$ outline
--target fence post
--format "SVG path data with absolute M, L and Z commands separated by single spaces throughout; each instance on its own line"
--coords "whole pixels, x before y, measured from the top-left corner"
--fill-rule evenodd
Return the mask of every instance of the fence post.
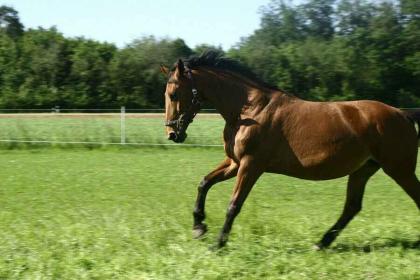
M 123 146 L 126 142 L 126 138 L 125 123 L 125 115 L 126 109 L 125 111 L 125 106 L 123 106 L 121 107 L 120 120 L 120 134 L 121 138 L 120 142 Z

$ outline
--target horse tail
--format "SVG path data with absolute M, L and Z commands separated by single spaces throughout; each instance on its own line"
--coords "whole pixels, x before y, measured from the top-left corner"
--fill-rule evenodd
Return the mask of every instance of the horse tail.
M 404 112 L 404 114 L 413 124 L 414 125 L 417 132 L 417 136 L 420 140 L 420 109 L 406 109 L 402 111 Z

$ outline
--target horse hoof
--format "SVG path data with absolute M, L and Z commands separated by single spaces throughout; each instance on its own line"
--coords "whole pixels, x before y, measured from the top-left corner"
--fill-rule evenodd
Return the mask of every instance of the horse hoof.
M 213 252 L 217 252 L 220 248 L 218 245 L 214 244 L 214 245 L 209 246 L 209 251 Z
M 328 247 L 324 245 L 323 245 L 320 243 L 316 244 L 313 246 L 313 248 L 316 252 L 317 251 L 321 251 L 325 249 L 326 248 Z
M 224 248 L 226 243 L 219 243 L 219 242 L 215 244 L 210 246 L 209 249 L 209 250 L 213 252 L 217 252 L 221 250 L 223 248 Z
M 194 239 L 198 239 L 202 237 L 207 231 L 207 227 L 206 224 L 202 224 L 195 226 L 193 229 L 193 237 Z
M 316 244 L 314 245 L 313 246 L 313 250 L 317 251 L 321 251 L 323 249 L 320 245 Z

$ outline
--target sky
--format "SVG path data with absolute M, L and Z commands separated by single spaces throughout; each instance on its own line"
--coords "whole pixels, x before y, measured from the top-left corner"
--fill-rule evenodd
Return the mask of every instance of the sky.
M 114 43 L 119 47 L 123 47 L 134 40 L 146 36 L 153 35 L 158 38 L 182 38 L 191 47 L 204 43 L 222 47 L 226 50 L 238 43 L 240 38 L 252 34 L 254 30 L 258 28 L 260 23 L 260 8 L 268 4 L 270 0 L 136 0 L 6 0 L 0 1 L 0 5 L 8 5 L 14 7 L 19 13 L 19 17 L 26 28 L 35 28 L 39 26 L 46 28 L 54 26 L 66 36 L 71 37 L 81 36 L 92 39 Z

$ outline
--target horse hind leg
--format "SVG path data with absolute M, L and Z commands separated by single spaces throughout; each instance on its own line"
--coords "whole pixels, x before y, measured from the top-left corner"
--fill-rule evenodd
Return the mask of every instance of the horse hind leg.
M 420 210 L 420 183 L 418 179 L 414 173 L 404 176 L 391 174 L 387 173 L 390 177 L 394 179 L 398 185 L 400 185 L 405 192 L 411 197 L 416 204 L 419 210 Z
M 408 194 L 415 203 L 416 204 L 418 209 L 420 210 L 420 183 L 417 177 L 413 171 L 409 174 L 401 175 L 405 173 L 395 172 L 391 172 L 388 170 L 384 169 L 385 173 L 387 173 L 391 178 L 395 180 L 398 185 Z
M 417 154 L 417 148 L 411 153 L 407 153 L 405 157 L 402 157 L 398 160 L 389 161 L 381 163 L 381 165 L 385 173 L 393 179 L 413 200 L 416 204 L 420 210 L 420 183 L 418 179 L 415 174 L 417 158 L 416 156 L 411 156 Z
M 347 191 L 346 200 L 343 211 L 340 217 L 336 223 L 326 232 L 321 240 L 316 244 L 316 248 L 320 249 L 328 247 L 336 238 L 339 234 L 361 209 L 363 196 L 366 184 L 370 177 L 380 168 L 379 164 L 374 161 L 370 160 L 367 162 L 355 172 L 349 175 L 347 187 Z

